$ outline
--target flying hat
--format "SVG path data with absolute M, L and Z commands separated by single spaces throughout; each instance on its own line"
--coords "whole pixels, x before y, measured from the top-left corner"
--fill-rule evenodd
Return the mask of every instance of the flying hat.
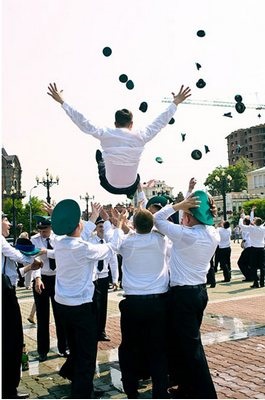
M 126 83 L 128 80 L 128 76 L 125 74 L 121 74 L 119 77 L 119 81 L 123 83 Z
M 201 64 L 200 64 L 196 62 L 196 64 L 195 62 L 197 70 L 199 70 L 201 68 Z
M 144 114 L 147 110 L 148 106 L 147 102 L 142 102 L 139 107 L 139 110 L 143 112 Z
M 205 87 L 206 86 L 206 82 L 202 79 L 199 79 L 196 84 L 197 87 L 200 88 L 200 89 Z
M 162 196 L 155 196 L 151 198 L 147 201 L 146 208 L 147 210 L 151 205 L 155 205 L 160 207 L 161 208 L 168 204 L 168 199 L 166 197 Z
M 191 156 L 194 160 L 198 160 L 201 159 L 202 155 L 201 151 L 197 149 L 196 149 L 192 151 Z
M 175 120 L 173 117 L 172 117 L 168 123 L 169 124 L 171 125 L 174 124 Z
M 235 95 L 234 99 L 236 100 L 234 101 L 241 103 L 243 99 L 241 95 Z
M 51 226 L 51 220 L 50 216 L 46 216 L 34 215 L 33 217 L 36 221 L 37 223 L 36 228 L 39 229 L 44 229 Z
M 227 112 L 229 113 L 224 113 L 223 116 L 231 118 L 233 118 L 232 114 L 230 113 L 232 112 Z
M 52 214 L 51 221 L 53 232 L 58 235 L 64 235 L 71 234 L 75 229 L 79 223 L 81 216 L 81 212 L 80 208 L 78 204 L 75 200 L 70 199 L 66 199 L 59 202 L 55 207 Z
M 198 30 L 197 32 L 197 36 L 200 37 L 204 37 L 205 35 L 205 31 L 203 30 Z
M 127 89 L 132 90 L 134 88 L 134 84 L 132 80 L 128 80 L 126 84 Z
M 181 133 L 182 141 L 183 143 L 185 140 L 186 133 Z
M 40 249 L 35 247 L 35 246 L 29 239 L 23 238 L 18 238 L 16 242 L 15 248 L 25 255 L 29 256 L 33 256 L 37 254 L 41 251 Z
M 163 159 L 162 158 L 158 156 L 159 157 L 154 158 L 156 159 L 154 160 L 160 164 L 164 163 L 163 162 Z
M 206 155 L 209 151 L 210 153 L 210 150 L 208 146 L 206 145 L 204 145 Z
M 209 199 L 207 193 L 203 192 L 205 191 L 198 190 L 193 193 L 193 196 L 199 197 L 200 202 L 201 202 L 198 208 L 190 208 L 190 211 L 195 218 L 200 222 L 205 225 L 213 225 L 214 221 L 213 216 L 211 212 Z
M 236 111 L 241 114 L 242 113 L 244 112 L 246 108 L 244 104 L 241 102 L 237 102 L 235 106 Z
M 112 51 L 110 47 L 104 47 L 102 51 L 104 56 L 109 57 L 112 53 Z

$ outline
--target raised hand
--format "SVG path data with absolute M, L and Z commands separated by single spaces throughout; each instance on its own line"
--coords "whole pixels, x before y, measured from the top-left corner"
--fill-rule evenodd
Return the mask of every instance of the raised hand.
M 187 86 L 184 90 L 184 85 L 182 85 L 180 89 L 178 94 L 176 96 L 174 92 L 172 92 L 173 98 L 173 102 L 177 105 L 181 103 L 187 98 L 191 96 L 191 89 L 188 87 Z
M 57 88 L 56 83 L 50 83 L 48 87 L 49 92 L 46 93 L 51 96 L 53 99 L 61 104 L 63 104 L 64 101 L 62 95 L 61 95 L 63 91 L 64 90 L 60 90 L 60 92 Z

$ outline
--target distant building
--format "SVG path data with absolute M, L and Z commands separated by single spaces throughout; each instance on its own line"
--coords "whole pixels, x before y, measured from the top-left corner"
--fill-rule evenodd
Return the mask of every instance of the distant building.
M 238 160 L 242 157 L 246 157 L 251 163 L 253 165 L 260 168 L 265 166 L 265 124 L 261 124 L 259 125 L 244 129 L 240 129 L 229 134 L 226 138 L 227 139 L 228 159 L 229 165 L 235 165 Z
M 2 147 L 2 197 L 9 196 L 13 192 L 17 193 L 21 193 L 21 183 L 22 171 L 20 161 L 16 155 L 8 155 L 5 149 Z
M 152 181 L 146 182 L 143 183 L 143 190 L 145 193 L 147 199 L 149 199 L 154 196 L 158 195 L 162 195 L 165 194 L 171 197 L 172 198 L 174 198 L 173 191 L 174 187 L 172 187 L 166 184 L 165 181 L 162 181 L 153 179 Z
M 263 167 L 249 172 L 247 175 L 248 192 L 252 199 L 254 195 L 254 197 L 265 198 L 265 167 Z

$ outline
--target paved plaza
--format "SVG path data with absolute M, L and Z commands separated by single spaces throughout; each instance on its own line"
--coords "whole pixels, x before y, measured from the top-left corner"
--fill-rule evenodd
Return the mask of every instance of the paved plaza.
M 208 288 L 209 300 L 202 326 L 202 338 L 214 382 L 217 390 L 218 398 L 237 399 L 249 398 L 254 399 L 265 399 L 265 288 L 250 289 L 251 282 L 242 282 L 243 278 L 237 266 L 237 260 L 241 251 L 240 245 L 232 242 L 232 279 L 230 283 L 222 283 L 223 278 L 221 270 L 216 275 L 217 283 L 216 288 Z M 36 325 L 30 324 L 27 320 L 33 301 L 32 292 L 24 288 L 18 288 L 17 293 L 22 312 L 25 342 L 29 352 L 29 371 L 22 372 L 20 390 L 30 393 L 30 398 L 48 399 L 69 398 L 70 392 L 70 381 L 59 376 L 58 372 L 65 359 L 58 356 L 57 351 L 55 329 L 53 319 L 50 325 L 51 349 L 47 361 L 39 363 L 36 350 Z M 104 391 L 102 398 L 126 398 L 121 382 L 117 351 L 120 342 L 119 313 L 118 305 L 123 295 L 123 290 L 109 293 L 107 333 L 111 337 L 111 342 L 99 342 L 98 351 L 97 367 L 94 381 L 96 389 Z M 151 398 L 150 381 L 140 381 L 140 398 Z

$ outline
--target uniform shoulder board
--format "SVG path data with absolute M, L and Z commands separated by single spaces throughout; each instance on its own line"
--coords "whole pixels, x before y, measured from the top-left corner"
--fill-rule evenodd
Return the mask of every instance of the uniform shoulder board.
M 154 232 L 164 237 L 166 235 L 163 234 L 159 231 L 155 229 L 153 229 L 153 233 Z

